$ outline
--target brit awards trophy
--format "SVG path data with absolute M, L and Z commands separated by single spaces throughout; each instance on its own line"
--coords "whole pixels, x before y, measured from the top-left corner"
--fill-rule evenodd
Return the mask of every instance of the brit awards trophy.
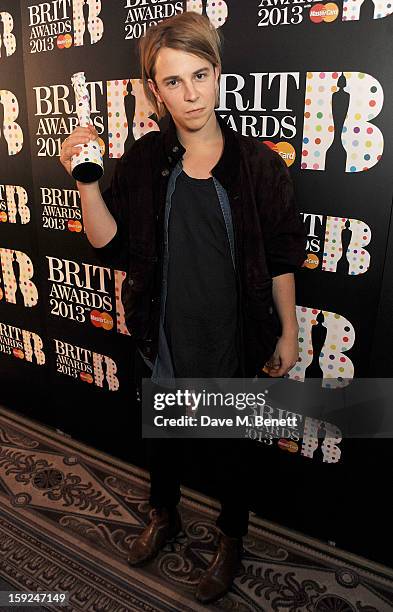
M 81 182 L 86 183 L 93 182 L 99 179 L 103 174 L 103 163 L 100 146 L 97 140 L 91 140 L 87 143 L 81 144 L 80 152 L 73 155 L 71 159 L 71 171 L 73 178 Z M 74 89 L 75 95 L 76 110 L 80 127 L 87 127 L 90 122 L 90 115 L 89 94 L 86 86 L 85 75 L 83 71 L 72 74 L 71 81 Z

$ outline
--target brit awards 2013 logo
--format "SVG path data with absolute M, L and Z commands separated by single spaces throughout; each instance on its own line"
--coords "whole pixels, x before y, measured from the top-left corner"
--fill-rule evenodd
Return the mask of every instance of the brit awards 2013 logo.
M 78 233 L 83 231 L 83 224 L 79 190 L 75 189 L 62 189 L 51 187 L 40 187 L 40 202 L 42 206 L 42 228 L 57 231 L 68 231 Z
M 183 12 L 183 0 L 125 0 L 123 6 L 126 13 L 124 26 L 125 36 L 125 40 L 138 39 L 144 36 L 148 28 L 156 25 L 160 22 L 175 15 Z
M 119 158 L 133 143 L 148 131 L 160 129 L 153 117 L 154 112 L 143 91 L 141 78 L 127 78 L 104 81 L 87 82 L 87 87 L 89 91 L 92 121 L 99 135 L 99 141 L 102 155 L 108 149 L 108 156 L 112 158 Z M 70 86 L 62 84 L 54 85 L 40 85 L 33 88 L 36 106 L 35 111 L 36 123 L 33 128 L 36 134 L 37 156 L 42 157 L 52 157 L 59 156 L 63 139 L 71 133 L 78 124 L 78 119 L 76 115 L 74 96 Z M 104 139 L 105 131 L 108 135 L 106 144 Z
M 318 171 L 325 170 L 352 172 L 361 172 L 369 170 L 381 160 L 384 146 L 383 134 L 374 121 L 382 109 L 384 98 L 382 86 L 376 78 L 363 72 L 347 72 L 343 71 L 329 72 L 316 71 L 307 73 L 304 78 L 304 118 L 302 138 L 301 169 Z M 252 72 L 247 75 L 232 73 L 223 74 L 221 78 L 220 95 L 218 111 L 231 127 L 245 135 L 261 139 L 279 153 L 290 167 L 296 159 L 296 150 L 290 141 L 298 135 L 300 119 L 294 109 L 301 83 L 300 72 L 265 73 Z M 280 139 L 277 144 L 271 138 Z
M 127 12 L 124 25 L 125 35 L 125 40 L 140 38 L 146 34 L 146 29 L 156 25 L 165 19 L 168 19 L 184 11 L 184 0 L 126 0 L 124 7 Z M 209 19 L 211 24 L 216 28 L 222 27 L 228 18 L 228 4 L 223 0 L 186 0 L 186 4 L 185 8 L 186 12 L 192 12 L 206 15 Z
M 108 356 L 104 355 L 83 347 L 78 346 L 57 338 L 53 339 L 55 349 L 56 361 L 56 372 L 63 374 L 105 390 L 116 391 L 119 389 L 119 381 L 117 375 L 117 366 L 114 360 Z
M 121 299 L 122 285 L 126 278 L 126 272 L 84 262 L 80 262 L 46 255 L 48 266 L 48 273 L 49 313 L 55 317 L 81 324 L 86 324 L 90 323 L 93 327 L 107 331 L 114 329 L 119 333 L 131 335 L 125 323 L 124 307 Z
M 40 187 L 40 202 L 42 206 L 42 228 L 47 229 L 61 231 L 67 231 L 79 233 L 83 231 L 82 216 L 80 201 L 80 195 L 78 189 L 62 189 L 51 187 Z M 28 195 L 26 189 L 19 185 L 8 185 L 0 184 L 0 223 L 19 224 L 25 225 L 29 223 L 31 218 Z
M 65 49 L 75 46 L 84 46 L 97 43 L 102 39 L 104 30 L 103 22 L 100 16 L 101 8 L 101 0 L 53 0 L 49 2 L 41 2 L 25 7 L 28 15 L 29 39 L 29 53 L 39 53 Z
M 26 330 L 8 323 L 0 322 L 0 353 L 7 355 L 39 365 L 44 365 L 46 361 L 45 354 L 43 348 L 43 342 L 41 338 L 37 333 Z
M 125 0 L 124 9 L 126 10 L 125 25 L 125 40 L 138 39 L 144 36 L 148 28 L 158 24 L 158 23 L 175 15 L 184 12 L 184 8 L 186 12 L 195 12 L 199 14 L 205 14 L 216 29 L 222 26 L 225 22 L 228 16 L 228 8 L 227 3 L 223 0 L 187 0 L 184 7 L 184 0 Z
M 5 61 L 7 57 L 9 57 L 15 53 L 16 49 L 16 39 L 15 35 L 13 31 L 14 27 L 14 20 L 12 15 L 8 12 L 4 11 L 0 11 L 0 62 Z

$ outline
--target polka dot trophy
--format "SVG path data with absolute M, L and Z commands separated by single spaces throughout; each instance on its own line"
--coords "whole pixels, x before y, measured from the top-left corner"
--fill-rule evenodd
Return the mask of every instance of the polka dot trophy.
M 103 174 L 103 163 L 100 146 L 98 141 L 91 140 L 87 143 L 83 143 L 79 152 L 72 156 L 71 161 L 71 170 L 73 178 L 81 182 L 87 183 L 97 181 Z M 71 80 L 74 90 L 75 96 L 76 110 L 80 127 L 86 127 L 91 122 L 90 115 L 89 95 L 86 84 L 84 71 L 72 74 Z

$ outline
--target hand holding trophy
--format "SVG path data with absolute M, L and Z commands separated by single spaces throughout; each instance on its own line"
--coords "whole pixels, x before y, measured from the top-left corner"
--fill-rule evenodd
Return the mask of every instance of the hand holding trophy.
M 73 178 L 80 182 L 87 183 L 97 181 L 103 174 L 103 161 L 100 146 L 98 140 L 89 140 L 88 142 L 84 141 L 81 145 L 80 151 L 71 156 L 71 171 Z M 86 85 L 85 76 L 84 72 L 77 72 L 72 75 L 71 80 L 74 89 L 75 95 L 76 110 L 80 126 L 84 128 L 91 124 L 90 114 L 89 95 Z

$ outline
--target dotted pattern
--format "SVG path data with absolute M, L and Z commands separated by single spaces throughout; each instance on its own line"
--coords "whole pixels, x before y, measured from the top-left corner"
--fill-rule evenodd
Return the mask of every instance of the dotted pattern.
M 224 24 L 228 16 L 228 8 L 226 2 L 223 0 L 207 0 L 206 5 L 206 14 L 214 28 L 216 29 Z M 186 7 L 186 11 L 202 14 L 203 10 L 202 2 L 199 0 L 187 0 Z
M 346 118 L 342 127 L 341 142 L 347 153 L 345 172 L 358 172 L 365 171 L 374 166 L 380 160 L 383 150 L 383 137 L 379 128 L 369 122 L 380 113 L 383 103 L 383 89 L 376 79 L 365 73 L 343 72 L 347 82 L 344 91 L 350 94 L 349 105 Z M 338 90 L 337 83 L 341 72 L 324 72 L 316 73 L 308 72 L 306 80 L 306 90 L 304 120 L 304 131 L 301 169 L 324 170 L 326 153 L 333 141 L 335 128 L 332 113 L 332 94 Z
M 108 113 L 108 131 L 109 157 L 114 158 L 120 158 L 124 152 L 124 147 L 128 134 L 128 123 L 125 110 L 124 99 L 128 94 L 127 85 L 130 82 L 132 86 L 132 94 L 135 98 L 134 111 L 134 116 L 132 126 L 133 139 L 137 140 L 146 133 L 150 131 L 158 131 L 159 127 L 157 123 L 149 117 L 154 111 L 148 102 L 144 93 L 141 79 L 124 79 L 122 80 L 107 81 Z
M 370 227 L 360 220 L 334 217 L 327 217 L 322 269 L 326 271 L 336 272 L 338 259 L 341 259 L 342 251 L 342 233 L 346 228 L 346 222 L 350 221 L 349 229 L 352 233 L 351 240 L 344 258 L 346 258 L 349 264 L 349 269 L 348 273 L 352 275 L 363 274 L 368 270 L 370 262 L 370 253 L 362 248 L 370 243 L 371 237 L 371 231 Z
M 339 314 L 326 311 L 322 311 L 324 316 L 323 326 L 327 328 L 327 335 L 319 357 L 319 364 L 323 372 L 324 381 L 321 385 L 325 388 L 332 388 L 343 387 L 347 385 L 345 379 L 352 379 L 354 375 L 353 361 L 345 354 L 353 346 L 355 339 L 355 332 L 353 327 L 347 319 Z M 303 382 L 305 378 L 305 370 L 311 364 L 313 357 L 313 350 L 311 338 L 312 326 L 317 324 L 317 316 L 320 310 L 296 305 L 296 312 L 299 328 L 299 359 L 295 366 L 290 370 L 289 375 L 291 379 Z M 325 379 L 332 379 L 331 382 Z
M 150 131 L 158 131 L 159 127 L 157 123 L 149 117 L 154 113 L 154 110 L 149 103 L 144 93 L 143 87 L 141 79 L 130 79 L 132 86 L 132 94 L 135 98 L 135 107 L 133 123 L 132 125 L 133 135 L 136 140 L 138 139 L 146 133 Z
M 0 20 L 3 24 L 3 30 L 2 51 L 4 55 L 4 48 L 5 50 L 5 55 L 8 57 L 15 53 L 16 49 L 16 38 L 13 33 L 14 25 L 14 21 L 12 15 L 9 13 L 4 11 L 0 13 Z
M 8 149 L 8 155 L 16 155 L 22 150 L 23 142 L 23 133 L 21 127 L 16 122 L 19 115 L 19 104 L 15 95 L 11 92 L 7 90 L 0 90 L 0 104 L 2 105 L 4 114 L 3 125 L 3 133 Z
M 126 272 L 119 270 L 114 269 L 115 295 L 116 320 L 117 324 L 117 332 L 127 335 L 131 335 L 129 332 L 125 322 L 125 316 L 123 304 L 121 298 L 121 293 L 122 285 L 125 280 L 126 276 Z
M 110 158 L 120 158 L 124 152 L 124 144 L 128 135 L 128 121 L 125 113 L 124 98 L 128 93 L 126 89 L 129 79 L 107 81 L 108 129 L 108 149 Z
M 36 306 L 38 302 L 38 292 L 34 283 L 30 280 L 34 273 L 34 268 L 31 260 L 25 253 L 11 249 L 2 248 L 1 265 L 5 296 L 6 301 L 10 303 L 16 303 L 16 298 L 17 282 L 19 282 L 19 287 L 24 299 L 24 307 L 30 307 Z M 12 264 L 14 253 L 16 254 L 16 259 L 19 265 L 19 279 L 15 278 Z
M 336 463 L 340 460 L 341 454 L 341 449 L 335 445 L 342 440 L 342 433 L 336 425 L 308 417 L 306 417 L 303 435 L 303 441 L 301 451 L 301 455 L 310 458 L 312 458 L 315 451 L 318 446 L 318 432 L 320 424 L 323 422 L 326 433 L 324 440 L 320 439 L 321 446 L 323 454 L 323 463 Z
M 22 336 L 24 348 L 24 356 L 27 361 L 32 362 L 33 360 L 33 354 L 34 354 L 36 361 L 39 365 L 44 365 L 46 360 L 45 355 L 43 349 L 43 342 L 40 336 L 33 332 L 26 330 L 22 329 Z
M 350 20 L 359 20 L 363 1 L 355 0 L 343 0 L 343 14 L 342 19 L 343 21 Z M 385 17 L 393 12 L 393 7 L 392 0 L 382 0 L 378 2 L 373 0 L 374 4 L 374 10 L 373 19 L 376 19 Z
M 76 112 L 78 117 L 79 125 L 85 127 L 91 122 L 90 113 L 89 94 L 86 85 L 85 75 L 84 72 L 79 72 L 72 75 L 71 80 L 75 94 Z M 71 161 L 71 172 L 78 165 L 82 163 L 89 162 L 99 165 L 103 172 L 104 169 L 100 145 L 98 141 L 89 140 L 91 141 L 83 144 L 79 152 L 72 156 Z
M 27 205 L 28 199 L 27 192 L 23 187 L 19 186 L 10 185 L 6 185 L 5 188 L 7 202 L 8 218 L 8 222 L 13 223 L 17 222 L 16 216 L 18 211 L 19 213 L 22 224 L 26 224 L 30 222 L 31 215 L 30 214 L 30 210 Z M 18 195 L 18 207 L 15 201 L 15 191 Z M 18 220 L 19 223 L 19 217 Z
M 104 374 L 102 366 L 102 362 L 104 361 L 106 365 L 105 369 L 106 371 L 106 378 L 110 391 L 117 391 L 119 388 L 119 381 L 115 374 L 117 371 L 117 367 L 115 362 L 110 358 L 108 356 L 93 352 L 93 359 L 94 381 L 97 386 L 102 387 L 103 385 Z
M 74 38 L 74 45 L 79 46 L 83 45 L 83 38 L 86 26 L 90 35 L 90 40 L 91 44 L 94 44 L 102 38 L 103 34 L 103 22 L 98 16 L 101 10 L 101 0 L 87 0 L 87 4 L 89 5 L 89 19 L 87 24 L 85 24 L 83 10 L 84 0 L 73 0 L 73 16 Z

